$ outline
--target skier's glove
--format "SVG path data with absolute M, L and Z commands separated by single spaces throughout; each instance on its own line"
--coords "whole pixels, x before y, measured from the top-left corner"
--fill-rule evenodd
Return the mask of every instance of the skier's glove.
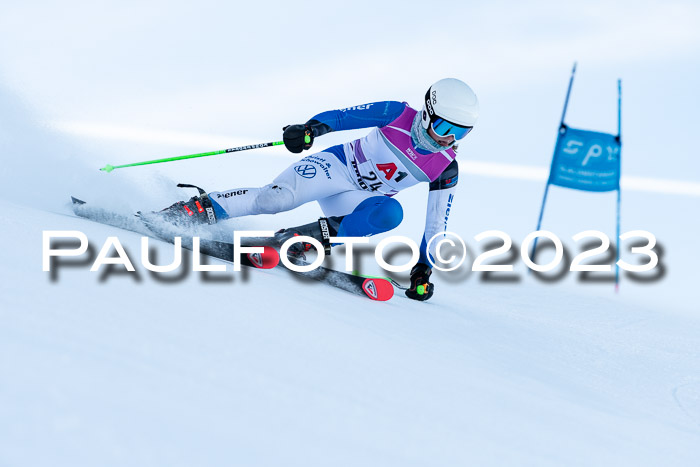
M 405 291 L 407 297 L 415 300 L 424 301 L 429 299 L 433 296 L 434 290 L 434 285 L 428 281 L 432 272 L 431 267 L 423 263 L 417 263 L 412 269 L 410 278 L 411 284 L 409 289 Z
M 283 140 L 286 148 L 293 153 L 300 153 L 304 150 L 308 150 L 312 147 L 314 138 L 314 132 L 312 127 L 307 124 L 297 124 L 293 125 L 289 125 L 283 128 Z

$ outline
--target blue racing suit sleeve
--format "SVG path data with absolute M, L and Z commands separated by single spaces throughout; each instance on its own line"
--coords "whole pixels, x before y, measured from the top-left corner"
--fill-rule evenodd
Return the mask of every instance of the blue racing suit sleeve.
M 376 127 L 381 127 L 385 126 L 397 118 L 405 109 L 407 104 L 395 101 L 384 101 L 360 105 L 344 109 L 327 111 L 312 117 L 307 124 L 312 122 L 325 125 L 332 131 L 337 131 Z

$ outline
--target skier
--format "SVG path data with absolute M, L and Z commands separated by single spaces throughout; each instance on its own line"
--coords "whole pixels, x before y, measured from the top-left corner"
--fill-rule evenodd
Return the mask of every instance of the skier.
M 203 190 L 187 202 L 181 201 L 161 211 L 162 216 L 174 224 L 214 223 L 219 220 L 257 214 L 272 214 L 290 210 L 311 201 L 317 201 L 327 217 L 316 222 L 277 232 L 274 238 L 281 243 L 293 235 L 306 235 L 319 239 L 330 253 L 329 236 L 356 237 L 378 234 L 397 228 L 403 217 L 402 206 L 392 196 L 404 189 L 421 182 L 429 182 L 428 204 L 425 229 L 420 248 L 420 259 L 411 271 L 411 284 L 405 295 L 412 299 L 429 300 L 434 292 L 434 285 L 429 281 L 432 270 L 428 260 L 427 241 L 445 229 L 458 178 L 458 165 L 456 159 L 456 144 L 471 131 L 478 117 L 479 110 L 477 97 L 470 87 L 459 79 L 447 78 L 434 83 L 426 92 L 422 110 L 418 112 L 405 103 L 393 101 L 377 102 L 318 114 L 305 123 L 286 126 L 283 130 L 284 143 L 289 152 L 298 153 L 311 148 L 315 139 L 329 132 L 374 127 L 367 136 L 303 158 L 286 169 L 268 185 L 257 188 L 239 188 L 206 194 Z

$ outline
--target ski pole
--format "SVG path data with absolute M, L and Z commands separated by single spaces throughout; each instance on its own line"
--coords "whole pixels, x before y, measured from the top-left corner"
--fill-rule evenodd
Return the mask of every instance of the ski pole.
M 273 146 L 283 145 L 284 141 L 279 141 L 275 142 L 270 142 L 244 146 L 208 152 L 160 159 L 134 163 L 114 166 L 108 164 L 104 167 L 100 169 L 101 171 L 110 172 L 115 169 L 136 166 L 159 163 L 202 157 L 242 151 Z

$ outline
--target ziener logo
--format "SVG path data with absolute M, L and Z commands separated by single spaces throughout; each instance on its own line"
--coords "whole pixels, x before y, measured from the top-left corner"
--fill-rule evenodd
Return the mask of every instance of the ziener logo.
M 247 188 L 242 190 L 230 191 L 229 192 L 221 193 L 217 194 L 217 199 L 224 198 L 229 198 L 234 196 L 238 196 L 246 194 L 248 192 Z

